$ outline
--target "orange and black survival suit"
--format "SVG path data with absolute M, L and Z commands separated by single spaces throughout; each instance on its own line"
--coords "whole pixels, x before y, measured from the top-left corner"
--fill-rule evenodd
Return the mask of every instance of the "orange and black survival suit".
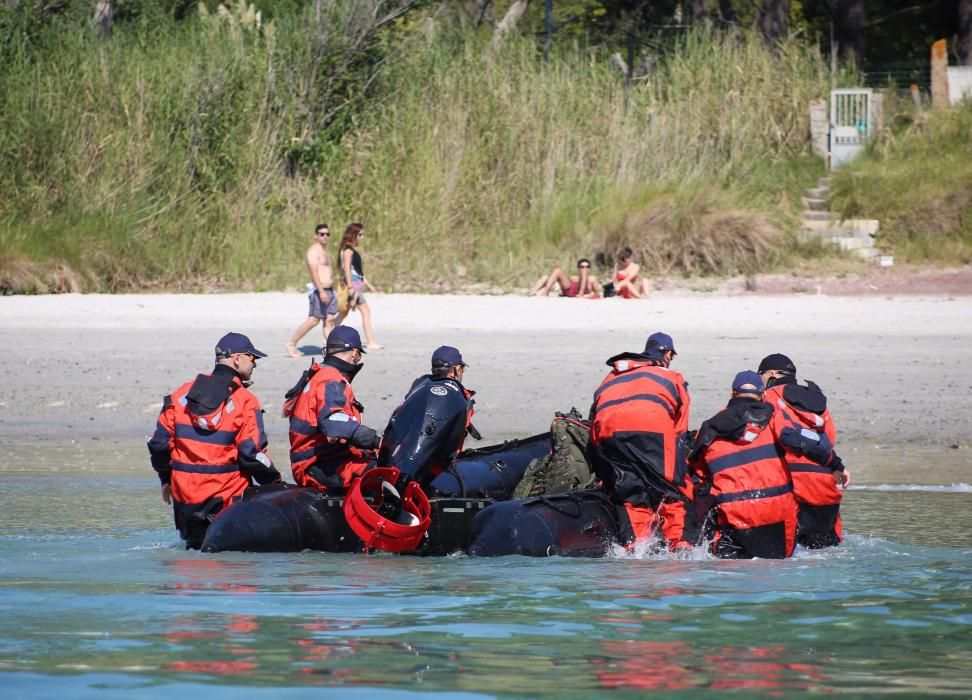
M 806 548 L 819 548 L 838 545 L 842 538 L 842 527 L 839 513 L 842 495 L 836 484 L 835 473 L 845 470 L 842 460 L 834 453 L 831 460 L 822 465 L 801 454 L 790 452 L 787 456 L 787 465 L 790 471 L 799 510 L 798 543 Z M 796 430 L 825 435 L 832 447 L 836 441 L 835 425 L 827 407 L 827 398 L 816 384 L 808 381 L 805 386 L 797 383 L 795 366 L 785 355 L 775 354 L 765 357 L 759 366 L 759 373 L 774 369 L 784 373 L 768 380 L 765 400 L 773 404 L 782 427 L 788 426 Z
M 165 397 L 154 434 L 148 442 L 151 462 L 163 485 L 170 484 L 176 526 L 188 548 L 200 548 L 210 522 L 220 510 L 242 495 L 255 479 L 260 485 L 282 481 L 267 452 L 268 443 L 263 424 L 263 411 L 257 398 L 243 385 L 243 381 L 234 368 L 218 363 L 210 375 L 201 374 Z M 257 357 L 264 357 L 246 339 L 245 344 Z M 232 345 L 233 339 L 224 343 L 225 337 L 216 350 Z
M 283 415 L 289 417 L 290 457 L 293 476 L 298 484 L 337 494 L 343 493 L 353 479 L 375 462 L 375 450 L 380 442 L 380 436 L 371 428 L 362 424 L 363 405 L 355 398 L 351 383 L 363 365 L 351 363 L 328 353 L 321 364 L 313 363 L 300 380 L 288 393 Z M 342 326 L 335 329 L 328 338 L 328 351 L 340 338 Z
M 606 363 L 612 368 L 595 392 L 591 413 L 592 430 L 588 451 L 589 460 L 606 493 L 616 503 L 624 506 L 632 527 L 631 537 L 636 540 L 652 537 L 659 528 L 670 547 L 681 547 L 695 539 L 694 532 L 686 532 L 686 504 L 692 498 L 692 482 L 687 478 L 685 437 L 689 418 L 690 400 L 684 376 L 668 367 L 666 349 L 674 353 L 669 336 L 660 333 L 651 335 L 643 353 L 624 353 L 610 358 Z
M 755 372 L 740 372 L 733 383 L 733 396 L 724 409 L 703 423 L 698 432 L 688 462 L 702 483 L 696 487 L 696 499 L 710 508 L 704 519 L 702 538 L 711 540 L 711 552 L 721 558 L 785 558 L 792 555 L 795 545 L 797 522 L 797 507 L 782 445 L 777 432 L 778 423 L 773 420 L 774 406 L 757 398 L 763 389 L 762 381 Z

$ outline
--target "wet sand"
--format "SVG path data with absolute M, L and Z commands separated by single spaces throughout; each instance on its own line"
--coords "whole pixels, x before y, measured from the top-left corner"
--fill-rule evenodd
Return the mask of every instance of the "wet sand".
M 765 354 L 784 351 L 796 362 L 801 378 L 817 381 L 828 395 L 838 428 L 840 452 L 860 483 L 951 483 L 972 481 L 972 296 L 721 295 L 680 291 L 658 293 L 646 301 L 483 296 L 369 295 L 377 336 L 386 349 L 369 353 L 355 385 L 367 422 L 380 430 L 414 377 L 426 371 L 430 352 L 440 344 L 458 345 L 470 366 L 465 383 L 477 392 L 476 423 L 488 443 L 545 431 L 554 412 L 575 406 L 586 414 L 593 392 L 606 370 L 604 359 L 618 352 L 642 349 L 646 334 L 661 329 L 673 335 L 679 355 L 674 365 L 690 382 L 693 428 L 723 405 L 735 371 L 755 367 Z M 301 343 L 308 356 L 296 361 L 284 352 L 284 343 L 306 313 L 306 298 L 298 293 L 194 295 L 71 295 L 0 298 L 0 347 L 4 348 L 3 391 L 0 395 L 0 473 L 76 473 L 149 472 L 143 440 L 151 433 L 162 396 L 198 372 L 211 369 L 214 342 L 228 329 L 243 332 L 271 356 L 258 364 L 253 389 L 264 403 L 272 453 L 287 473 L 287 426 L 279 411 L 282 397 L 319 349 L 321 331 L 314 329 Z M 348 322 L 360 329 L 360 316 L 352 314 Z

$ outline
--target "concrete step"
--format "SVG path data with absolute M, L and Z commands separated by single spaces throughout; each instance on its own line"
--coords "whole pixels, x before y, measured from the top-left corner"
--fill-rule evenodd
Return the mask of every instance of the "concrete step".
M 815 188 L 809 188 L 804 191 L 804 196 L 811 199 L 827 199 L 829 195 L 829 188 L 825 187 L 817 187 Z
M 855 237 L 826 237 L 820 239 L 823 243 L 835 246 L 844 251 L 858 251 L 869 247 L 867 242 Z
M 826 199 L 810 198 L 805 197 L 802 199 L 807 210 L 816 211 L 826 211 L 828 208 L 828 203 Z
M 825 219 L 821 220 L 805 219 L 802 222 L 801 228 L 809 230 L 816 230 L 818 233 L 832 229 L 838 228 L 836 219 Z
M 805 222 L 810 221 L 824 221 L 829 222 L 838 220 L 839 216 L 829 211 L 819 211 L 807 210 L 801 213 L 802 220 Z
M 818 227 L 814 228 L 805 226 L 795 232 L 797 237 L 801 242 L 819 241 L 826 239 L 848 237 L 852 236 L 849 231 L 836 227 Z
M 841 221 L 840 226 L 852 231 L 854 235 L 866 239 L 872 239 L 877 233 L 879 229 L 879 220 L 873 219 L 846 219 Z
M 857 248 L 852 252 L 857 256 L 865 259 L 878 261 L 881 256 L 880 252 L 877 248 L 871 247 Z
M 830 177 L 824 176 L 818 178 L 817 185 L 818 188 L 829 188 L 831 181 Z

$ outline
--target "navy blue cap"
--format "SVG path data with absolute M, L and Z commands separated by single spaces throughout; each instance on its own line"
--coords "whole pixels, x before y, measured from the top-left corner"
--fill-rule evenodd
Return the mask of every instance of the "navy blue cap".
M 360 350 L 363 353 L 367 352 L 363 348 L 359 332 L 351 327 L 342 325 L 334 328 L 328 336 L 325 349 L 325 355 L 356 349 Z
M 217 343 L 215 349 L 215 353 L 216 359 L 224 359 L 229 357 L 234 354 L 243 353 L 251 354 L 258 358 L 264 358 L 268 356 L 255 348 L 249 338 L 245 335 L 234 332 L 230 332 L 223 336 Z
M 767 371 L 774 370 L 782 371 L 794 375 L 796 374 L 796 369 L 794 364 L 790 358 L 785 355 L 778 353 L 765 356 L 758 367 L 758 373 L 763 373 Z
M 737 373 L 732 383 L 732 391 L 735 393 L 746 393 L 759 394 L 764 392 L 765 387 L 760 375 L 750 369 Z
M 431 360 L 432 368 L 460 365 L 464 367 L 468 366 L 463 360 L 460 351 L 454 347 L 448 346 L 441 346 L 434 351 Z
M 671 336 L 662 332 L 657 332 L 650 335 L 646 343 L 645 350 L 646 354 L 653 350 L 657 352 L 665 352 L 670 350 L 674 355 L 678 354 L 675 350 L 673 340 Z

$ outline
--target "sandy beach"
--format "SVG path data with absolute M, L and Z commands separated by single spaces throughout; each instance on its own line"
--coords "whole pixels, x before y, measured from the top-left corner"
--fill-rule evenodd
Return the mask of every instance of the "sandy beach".
M 674 366 L 690 381 L 693 427 L 723 406 L 733 373 L 756 366 L 765 353 L 784 352 L 794 359 L 801 378 L 817 381 L 828 395 L 838 428 L 840 452 L 863 482 L 948 483 L 970 482 L 972 415 L 972 297 L 799 294 L 721 294 L 665 290 L 644 301 L 485 296 L 369 294 L 377 336 L 386 349 L 369 353 L 355 385 L 367 422 L 380 430 L 414 377 L 426 371 L 431 351 L 440 344 L 457 345 L 470 365 L 465 383 L 477 392 L 476 423 L 487 443 L 545 431 L 554 412 L 575 406 L 585 413 L 610 355 L 642 348 L 646 334 L 661 329 L 673 335 L 679 355 Z M 211 369 L 214 343 L 228 329 L 245 333 L 270 356 L 258 364 L 253 389 L 265 405 L 272 453 L 288 474 L 286 424 L 279 412 L 282 397 L 320 348 L 320 330 L 315 328 L 301 343 L 307 357 L 294 361 L 284 351 L 285 340 L 306 314 L 306 297 L 294 292 L 242 294 L 67 295 L 0 298 L 0 336 L 5 353 L 0 411 L 1 472 L 64 471 L 71 473 L 149 470 L 143 440 L 152 430 L 162 396 L 198 372 Z M 352 314 L 348 322 L 360 329 L 360 316 Z

